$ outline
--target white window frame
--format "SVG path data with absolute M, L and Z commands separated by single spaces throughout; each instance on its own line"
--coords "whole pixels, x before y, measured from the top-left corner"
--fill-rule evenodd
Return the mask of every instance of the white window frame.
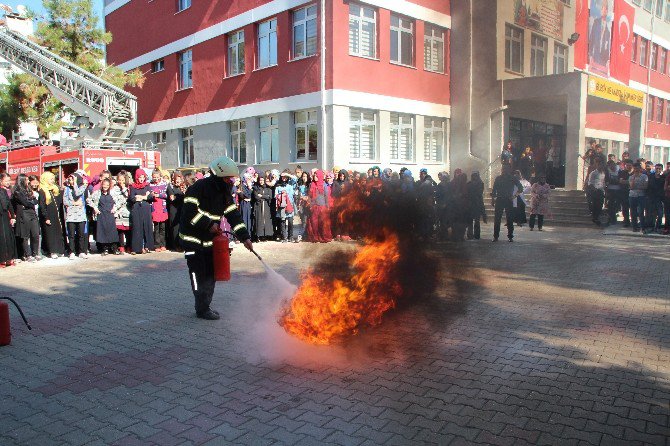
M 245 72 L 245 37 L 244 30 L 239 30 L 228 34 L 228 49 L 227 56 L 228 76 L 234 76 L 246 73 Z
M 292 59 L 299 59 L 316 55 L 318 46 L 317 43 L 318 38 L 317 13 L 317 8 L 316 4 L 312 4 L 294 11 L 293 14 L 293 26 Z M 298 42 L 303 44 L 302 50 L 298 50 Z M 300 19 L 297 18 L 301 12 L 304 16 Z M 310 48 L 310 39 L 314 42 Z
M 425 23 L 424 42 L 424 70 L 432 72 L 444 74 L 446 70 L 445 58 L 446 50 L 445 41 L 446 43 L 447 30 L 438 26 L 427 23 Z M 438 47 L 438 51 L 434 51 L 434 46 Z M 441 51 L 439 51 L 440 45 L 441 47 Z
M 246 120 L 229 121 L 230 139 L 230 144 L 229 157 L 234 160 L 238 164 L 247 164 L 248 160 L 247 141 Z
M 162 131 L 160 132 L 154 132 L 153 136 L 153 140 L 154 144 L 158 145 L 159 144 L 165 144 L 167 139 L 167 133 L 166 131 Z
M 392 42 L 391 45 L 391 52 L 390 59 L 391 63 L 404 66 L 413 67 L 415 66 L 415 25 L 414 21 L 405 17 L 395 14 L 391 14 L 391 24 L 390 29 L 391 41 L 393 41 L 394 34 L 396 36 L 398 45 L 396 54 L 393 53 Z M 403 45 L 403 36 L 407 35 L 409 35 L 411 43 L 409 46 L 409 54 L 404 54 L 407 50 L 406 45 Z M 405 56 L 409 56 L 409 63 L 406 63 Z M 393 23 L 397 20 L 397 24 Z
M 392 112 L 390 115 L 390 157 L 392 162 L 402 162 L 415 163 L 415 133 L 414 129 L 415 115 Z M 404 157 L 401 151 L 400 141 L 405 137 L 407 145 L 404 149 Z M 408 132 L 409 136 L 406 136 Z
M 664 21 L 666 22 L 670 22 L 670 0 L 665 0 L 665 8 Z
M 177 13 L 181 12 L 191 7 L 191 0 L 177 0 Z
M 265 68 L 275 66 L 277 65 L 277 18 L 272 18 L 272 19 L 259 23 L 257 29 L 258 38 L 257 39 L 258 48 L 257 55 L 257 69 Z M 267 61 L 262 61 L 262 51 L 267 49 Z M 264 29 L 267 24 L 267 30 Z
M 568 47 L 557 42 L 556 41 L 554 45 L 553 68 L 553 74 L 563 74 L 567 73 L 569 51 Z M 560 70 L 557 68 L 561 68 Z
M 505 23 L 505 68 L 506 70 L 514 73 L 523 74 L 524 68 L 524 29 Z M 515 47 L 517 52 L 519 68 L 517 71 L 514 66 L 515 56 Z M 519 36 L 515 35 L 516 32 Z
M 192 50 L 186 50 L 178 54 L 179 63 L 178 82 L 178 89 L 181 90 L 188 89 L 193 87 L 192 70 Z
M 651 13 L 653 5 L 653 0 L 644 0 L 644 2 L 643 7 L 646 11 Z
M 656 0 L 656 9 L 655 13 L 658 18 L 663 18 L 664 4 L 664 0 Z
M 547 72 L 548 39 L 539 35 L 532 33 L 531 36 L 531 76 L 545 76 Z M 538 64 L 538 59 L 540 59 L 541 64 Z M 538 68 L 540 68 L 541 72 L 538 72 Z
M 349 3 L 349 55 L 367 58 L 377 59 L 377 10 L 371 7 L 355 3 Z M 371 28 L 372 34 L 370 37 L 370 47 L 368 53 L 363 50 L 363 38 L 364 32 L 367 32 L 366 26 Z M 357 15 L 353 13 L 357 11 Z M 355 35 L 352 31 L 355 30 Z
M 260 164 L 274 164 L 279 162 L 279 152 L 280 148 L 279 137 L 278 115 L 267 115 L 259 118 L 259 148 L 258 159 Z M 268 149 L 269 155 L 269 160 L 264 155 L 263 141 L 266 137 L 270 145 Z M 267 119 L 267 126 L 262 122 Z
M 352 162 L 366 162 L 378 160 L 378 154 L 377 121 L 379 115 L 377 111 L 362 109 L 356 109 L 352 108 L 349 112 L 349 127 L 350 131 L 349 138 L 349 154 Z M 372 153 L 368 153 L 369 156 L 364 156 L 362 142 L 363 128 L 371 128 L 372 142 L 371 147 Z M 356 133 L 357 147 L 354 147 L 354 141 L 352 141 L 352 134 Z M 366 115 L 371 115 L 371 119 L 366 119 Z
M 151 73 L 157 73 L 161 72 L 165 70 L 165 63 L 164 59 L 160 59 L 153 61 L 151 64 Z
M 182 128 L 180 131 L 180 146 L 178 163 L 179 167 L 188 166 L 195 166 L 195 157 L 194 134 L 194 130 L 191 126 L 190 128 Z M 188 159 L 185 157 L 188 156 Z
M 294 162 L 304 162 L 317 161 L 319 149 L 318 144 L 318 113 L 316 109 L 310 110 L 294 111 L 294 127 L 295 149 Z M 316 149 L 312 158 L 312 152 L 310 149 L 310 133 L 312 130 L 316 132 Z M 303 156 L 300 156 L 298 146 L 303 143 L 304 151 Z M 303 134 L 302 141 L 299 134 L 302 129 Z
M 648 58 L 650 49 L 649 47 L 651 43 L 651 41 L 642 37 L 640 39 L 639 55 L 640 57 L 640 63 L 639 61 L 640 66 L 647 67 L 648 63 Z
M 443 163 L 445 149 L 447 138 L 446 139 L 447 120 L 446 118 L 424 117 L 424 161 L 427 163 Z

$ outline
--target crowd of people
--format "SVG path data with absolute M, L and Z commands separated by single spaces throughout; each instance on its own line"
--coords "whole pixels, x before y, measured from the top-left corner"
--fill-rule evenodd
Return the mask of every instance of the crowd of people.
M 589 208 L 593 221 L 596 225 L 611 224 L 617 225 L 621 214 L 623 227 L 631 227 L 634 232 L 670 234 L 670 161 L 665 165 L 641 158 L 632 160 L 626 151 L 619 160 L 614 154 L 605 155 L 602 147 L 593 140 L 583 157 L 587 169 L 584 186 L 588 200 Z
M 206 176 L 209 172 L 181 173 L 157 169 L 150 171 L 139 168 L 132 178 L 129 172 L 122 171 L 115 175 L 106 170 L 90 179 L 82 170 L 71 173 L 60 186 L 54 174 L 48 171 L 39 177 L 20 174 L 14 182 L 7 173 L 0 174 L 0 268 L 22 261 L 33 262 L 48 257 L 87 258 L 92 246 L 102 255 L 139 255 L 149 252 L 180 251 L 179 224 L 187 188 Z M 330 171 L 314 170 L 307 172 L 298 166 L 293 170 L 259 172 L 250 166 L 234 181 L 233 197 L 254 242 L 277 241 L 285 243 L 345 241 L 357 238 L 355 224 L 341 220 L 336 214 L 336 203 L 347 203 L 355 192 L 372 200 L 381 192 L 406 198 L 415 204 L 417 236 L 424 240 L 436 239 L 456 241 L 481 239 L 481 221 L 487 222 L 484 201 L 484 184 L 477 171 L 468 177 L 461 169 L 455 169 L 453 178 L 446 172 L 439 173 L 437 182 L 422 168 L 416 181 L 408 168 L 395 171 L 374 166 L 363 173 L 336 168 Z M 496 210 L 494 236 L 497 241 L 503 212 L 507 213 L 508 239 L 513 240 L 513 226 L 527 223 L 525 207 L 530 206 L 530 228 L 542 229 L 544 215 L 548 213 L 549 185 L 541 178 L 531 186 L 518 169 L 514 176 L 508 168 L 493 187 L 493 199 Z M 526 202 L 526 194 L 531 194 L 530 204 Z

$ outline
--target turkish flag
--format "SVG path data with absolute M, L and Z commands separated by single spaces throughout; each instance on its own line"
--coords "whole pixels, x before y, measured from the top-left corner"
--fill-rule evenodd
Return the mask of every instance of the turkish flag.
M 576 32 L 580 36 L 574 45 L 574 65 L 576 69 L 586 69 L 588 48 L 589 22 L 589 0 L 576 0 Z
M 614 21 L 612 25 L 612 40 L 610 66 L 610 76 L 628 85 L 630 78 L 631 61 L 633 37 L 633 28 L 635 13 L 635 8 L 624 0 L 615 0 L 614 13 Z

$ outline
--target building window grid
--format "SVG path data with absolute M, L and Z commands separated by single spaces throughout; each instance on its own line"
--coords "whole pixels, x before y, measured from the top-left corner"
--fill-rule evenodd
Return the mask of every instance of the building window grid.
M 664 19 L 666 22 L 670 22 L 670 0 L 665 0 L 665 15 Z
M 516 73 L 523 73 L 524 35 L 523 30 L 508 24 L 506 24 L 505 31 L 505 67 L 506 69 Z
M 294 112 L 295 144 L 296 144 L 295 161 L 316 161 L 318 154 L 318 134 L 317 117 L 318 115 L 316 110 Z
M 532 34 L 531 37 L 531 76 L 541 76 L 546 75 L 547 71 L 546 69 L 547 63 L 547 54 L 548 40 L 538 35 Z
M 651 44 L 650 59 L 650 68 L 653 70 L 657 70 L 657 62 L 658 62 L 657 58 L 658 54 L 658 50 L 659 48 L 657 44 Z
M 377 155 L 377 146 L 376 129 L 377 113 L 369 110 L 350 109 L 350 127 L 349 131 L 350 149 L 350 158 L 354 161 L 371 161 L 376 159 Z
M 644 0 L 644 4 L 643 7 L 646 11 L 650 12 L 652 11 L 653 1 L 654 0 Z
M 670 100 L 666 100 L 665 103 L 665 123 L 666 125 L 670 125 Z
M 293 39 L 292 58 L 298 58 L 312 56 L 316 54 L 317 50 L 317 9 L 316 5 L 311 5 L 294 11 L 293 16 Z
M 193 87 L 192 76 L 192 50 L 188 50 L 181 53 L 179 53 L 179 89 L 181 90 Z
M 153 142 L 156 144 L 162 144 L 166 143 L 167 138 L 167 134 L 166 130 L 161 132 L 155 132 L 154 135 Z
M 662 98 L 656 98 L 655 105 L 656 108 L 655 113 L 656 122 L 658 123 L 662 123 L 663 121 L 664 101 Z
M 258 68 L 263 68 L 277 65 L 277 19 L 272 19 L 258 24 Z
M 279 163 L 279 134 L 278 119 L 276 115 L 271 115 L 269 116 L 264 116 L 259 119 L 260 137 L 260 154 L 259 152 L 260 163 Z
M 191 0 L 177 0 L 177 12 L 180 12 L 191 7 Z
M 640 46 L 639 51 L 640 61 L 640 65 L 646 67 L 647 65 L 647 58 L 648 46 L 649 42 L 648 40 L 644 38 L 640 38 Z
M 637 63 L 638 51 L 638 40 L 639 40 L 637 35 L 634 35 L 632 41 L 631 60 L 633 63 Z
M 351 3 L 349 6 L 349 55 L 372 58 L 376 58 L 376 53 L 377 13 L 375 9 L 369 7 Z
M 424 117 L 424 160 L 427 162 L 442 162 L 443 158 L 445 141 L 445 126 L 446 120 L 438 118 Z
M 652 96 L 648 96 L 647 105 L 647 121 L 653 121 L 654 107 L 654 97 Z
M 228 34 L 228 76 L 233 76 L 245 73 L 245 38 L 244 31 L 242 30 Z
M 445 73 L 445 66 L 444 62 L 445 58 L 445 41 L 446 31 L 443 29 L 433 25 L 427 24 L 425 25 L 424 40 L 424 68 L 426 71 L 430 71 L 438 73 Z
M 153 73 L 157 73 L 163 71 L 164 71 L 165 67 L 164 59 L 160 59 L 153 62 L 152 61 L 151 68 L 151 72 Z
M 230 121 L 230 156 L 237 164 L 247 164 L 246 125 L 246 121 L 242 120 Z
M 554 53 L 553 62 L 554 66 L 553 71 L 554 74 L 562 74 L 567 73 L 568 47 L 565 46 L 555 42 L 554 49 Z
M 395 15 L 391 15 L 391 22 L 390 30 L 391 42 L 391 53 L 390 60 L 394 63 L 406 66 L 414 66 L 414 21 Z
M 656 12 L 655 12 L 657 17 L 661 18 L 663 17 L 663 13 L 665 0 L 656 0 Z
M 395 113 L 391 113 L 390 126 L 391 146 L 390 151 L 391 161 L 414 162 L 415 158 L 414 153 L 414 115 Z
M 179 160 L 179 166 L 192 166 L 195 164 L 194 141 L 194 129 L 192 128 L 181 129 L 181 148 Z
M 658 70 L 661 74 L 665 74 L 666 70 L 667 58 L 667 51 L 665 48 L 659 47 L 658 62 Z

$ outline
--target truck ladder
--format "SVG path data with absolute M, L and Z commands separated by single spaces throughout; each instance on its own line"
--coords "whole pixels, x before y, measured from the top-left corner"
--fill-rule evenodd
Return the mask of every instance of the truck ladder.
M 133 136 L 137 122 L 137 100 L 135 96 L 90 73 L 31 41 L 25 37 L 2 26 L 0 30 L 0 56 L 36 78 L 49 88 L 55 97 L 80 116 L 79 120 L 80 137 L 105 142 L 125 143 Z

